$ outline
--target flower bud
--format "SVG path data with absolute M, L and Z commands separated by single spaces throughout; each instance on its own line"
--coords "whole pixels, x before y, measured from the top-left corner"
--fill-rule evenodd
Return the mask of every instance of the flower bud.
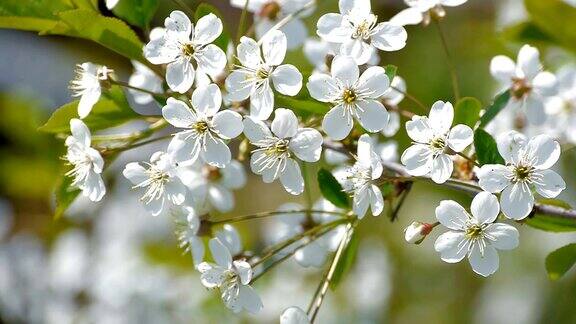
M 408 243 L 419 244 L 423 241 L 433 228 L 432 224 L 418 222 L 414 222 L 404 230 L 405 235 L 405 239 Z

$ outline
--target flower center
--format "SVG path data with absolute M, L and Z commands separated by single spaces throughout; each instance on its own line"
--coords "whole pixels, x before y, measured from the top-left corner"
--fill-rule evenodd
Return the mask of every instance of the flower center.
M 264 68 L 259 68 L 256 73 L 256 77 L 260 80 L 263 80 L 268 78 L 270 74 L 268 70 Z
M 351 89 L 345 89 L 343 94 L 342 99 L 346 104 L 350 104 L 354 102 L 357 98 L 357 94 Z
M 442 151 L 445 149 L 446 145 L 446 141 L 444 137 L 440 136 L 441 137 L 437 137 L 432 140 L 429 145 L 435 151 Z
M 288 144 L 289 144 L 287 140 L 280 139 L 275 143 L 267 149 L 266 153 L 269 155 L 280 155 L 286 153 L 288 150 Z
M 371 32 L 377 21 L 377 16 L 376 16 L 372 14 L 368 17 L 370 18 L 365 19 L 357 25 L 355 26 L 356 28 L 353 34 L 352 33 L 352 38 L 357 39 L 361 39 L 365 40 L 370 38 L 371 34 Z
M 198 133 L 201 134 L 205 133 L 208 130 L 209 126 L 207 122 L 208 121 L 197 121 L 199 122 L 195 122 L 192 126 L 192 129 Z
M 219 181 L 222 177 L 222 173 L 221 173 L 219 168 L 211 166 L 206 166 L 203 171 L 204 171 L 205 178 L 212 182 L 214 182 Z
M 525 79 L 521 78 L 513 78 L 513 82 L 511 88 L 511 92 L 514 98 L 519 99 L 523 98 L 526 95 L 532 90 L 532 87 L 528 85 Z
M 281 7 L 276 1 L 273 1 L 266 3 L 262 8 L 259 14 L 261 16 L 259 17 L 264 17 L 269 19 L 272 20 L 276 20 L 276 19 L 280 13 Z
M 517 166 L 514 170 L 514 172 L 512 181 L 515 182 L 520 182 L 525 181 L 530 179 L 534 169 L 532 167 L 528 166 Z
M 477 224 L 476 224 L 469 226 L 466 230 L 466 236 L 470 239 L 476 239 L 482 236 L 483 230 L 482 226 Z
M 141 198 L 141 202 L 142 201 L 149 203 L 153 200 L 159 199 L 164 193 L 164 188 L 165 184 L 169 181 L 170 177 L 167 173 L 163 171 L 158 169 L 154 166 L 153 166 L 145 172 L 148 174 L 148 179 L 137 185 L 132 188 L 143 187 L 147 187 L 146 191 Z
M 188 44 L 184 44 L 181 49 L 184 56 L 189 58 L 193 56 L 194 52 L 195 52 L 193 44 L 189 43 Z

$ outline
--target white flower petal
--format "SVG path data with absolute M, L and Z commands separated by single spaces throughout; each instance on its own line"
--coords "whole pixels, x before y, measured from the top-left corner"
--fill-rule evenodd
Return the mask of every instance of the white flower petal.
M 255 40 L 247 37 L 242 37 L 238 46 L 237 51 L 238 58 L 242 65 L 253 69 L 257 69 L 262 62 L 261 54 L 260 52 L 260 48 Z
M 542 98 L 531 93 L 525 100 L 526 112 L 526 116 L 531 125 L 543 125 L 547 119 L 547 115 L 545 109 L 544 103 Z
M 295 160 L 288 158 L 286 161 L 286 165 L 284 171 L 280 175 L 280 180 L 282 184 L 287 192 L 293 195 L 298 195 L 302 193 L 304 189 L 304 182 L 302 177 L 300 168 L 298 164 Z
M 367 63 L 371 57 L 372 53 L 372 47 L 367 43 L 360 38 L 356 39 L 352 38 L 342 44 L 340 48 L 340 52 L 341 56 L 349 57 L 353 59 L 357 65 L 362 65 Z
M 151 41 L 145 46 L 144 51 L 144 56 L 153 64 L 159 65 L 160 64 L 166 64 L 175 61 L 180 54 L 181 53 L 174 39 L 169 38 L 166 34 L 165 36 L 163 32 L 161 37 L 151 38 Z
M 246 309 L 249 313 L 254 314 L 258 313 L 263 307 L 262 302 L 260 298 L 253 289 L 253 288 L 247 285 L 242 285 L 240 288 L 238 299 L 244 309 Z
M 492 274 L 495 273 L 499 266 L 499 259 L 498 254 L 495 248 L 489 245 L 483 248 L 482 253 L 477 243 L 473 245 L 472 249 L 470 252 L 469 258 L 469 262 L 474 272 L 483 276 L 487 277 Z
M 350 86 L 354 85 L 357 81 L 359 77 L 359 70 L 358 66 L 355 61 L 351 58 L 346 56 L 338 55 L 333 59 L 331 67 L 331 75 L 336 79 L 343 83 L 346 86 Z
M 215 115 L 221 107 L 222 99 L 221 92 L 217 85 L 212 83 L 206 86 L 202 86 L 195 89 L 192 95 L 191 101 L 192 105 L 197 111 L 202 113 L 210 117 Z
M 273 134 L 280 138 L 286 139 L 295 136 L 298 130 L 298 120 L 294 112 L 288 109 L 283 108 L 279 108 L 275 110 L 275 116 L 272 122 L 271 127 Z
M 190 20 L 186 15 L 186 14 L 178 10 L 176 10 L 171 12 L 169 17 L 166 18 L 164 24 L 166 28 L 167 32 L 182 40 L 188 40 L 193 32 L 193 28 L 192 24 Z
M 384 68 L 377 66 L 373 66 L 365 70 L 359 78 L 358 83 L 358 90 L 364 94 L 370 97 L 375 99 L 383 95 L 389 88 L 390 82 L 386 74 Z
M 333 102 L 341 95 L 341 91 L 335 81 L 330 75 L 317 73 L 319 74 L 312 74 L 308 80 L 307 87 L 310 94 L 313 98 L 319 101 L 326 102 Z
M 280 65 L 283 61 L 286 53 L 287 47 L 287 41 L 286 37 L 284 33 L 278 30 L 274 30 L 266 34 L 262 41 L 262 49 L 264 60 L 267 64 L 272 66 L 276 66 Z
M 500 134 L 496 139 L 498 150 L 500 154 L 504 159 L 506 163 L 515 164 L 518 160 L 518 156 L 521 148 L 526 145 L 527 141 L 526 136 L 516 131 L 511 131 Z
M 429 115 L 429 125 L 439 134 L 443 134 L 447 133 L 450 129 L 453 121 L 454 113 L 453 105 L 449 102 L 436 101 L 431 108 Z
M 243 187 L 246 183 L 246 175 L 243 164 L 235 160 L 232 160 L 231 163 L 224 168 L 220 170 L 223 176 L 221 182 L 226 188 L 233 189 L 238 189 Z
M 341 103 L 333 108 L 325 115 L 322 123 L 322 127 L 326 134 L 331 138 L 335 140 L 341 140 L 347 137 L 351 130 L 353 126 L 353 118 Z
M 387 137 L 391 137 L 395 135 L 398 131 L 400 127 L 400 115 L 397 113 L 399 112 L 391 111 L 389 114 L 388 122 L 385 125 L 381 132 L 382 134 L 383 135 Z
M 501 194 L 500 200 L 502 212 L 509 218 L 516 220 L 522 219 L 529 215 L 532 210 L 534 203 L 534 198 L 532 193 L 527 185 L 523 183 L 517 183 L 510 185 L 503 190 Z
M 213 258 L 217 264 L 221 267 L 225 269 L 229 269 L 232 265 L 232 256 L 229 251 L 227 247 L 223 244 L 219 238 L 212 238 L 209 242 L 209 247 Z
M 186 59 L 182 57 L 175 61 L 168 64 L 166 68 L 166 81 L 171 90 L 181 93 L 185 93 L 191 88 L 194 81 L 195 74 L 195 70 L 192 64 Z
M 271 88 L 267 82 L 266 84 L 252 93 L 250 97 L 250 116 L 261 120 L 265 120 L 269 118 L 272 113 L 274 104 L 274 99 L 273 92 Z
M 518 61 L 518 67 L 523 74 L 528 80 L 532 80 L 541 70 L 541 66 L 539 58 L 539 52 L 536 48 L 529 45 L 524 45 L 520 50 L 518 54 L 517 63 Z
M 228 91 L 228 98 L 232 101 L 243 101 L 249 97 L 253 87 L 254 82 L 248 80 L 249 76 L 246 72 L 235 70 L 226 78 L 225 83 L 226 90 Z
M 471 204 L 471 214 L 475 217 L 479 224 L 486 224 L 491 223 L 495 221 L 500 211 L 500 206 L 498 200 L 496 196 L 490 193 L 486 192 L 479 192 L 474 198 Z
M 96 87 L 94 88 L 85 90 L 80 98 L 77 109 L 78 109 L 78 116 L 82 119 L 88 116 L 92 109 L 94 105 L 98 102 L 101 95 L 101 87 Z
M 229 147 L 220 139 L 207 137 L 205 145 L 206 145 L 205 150 L 201 150 L 201 155 L 205 162 L 211 165 L 216 167 L 221 168 L 225 167 L 231 160 L 231 153 Z
M 482 189 L 492 193 L 496 193 L 501 192 L 504 188 L 510 184 L 509 176 L 511 175 L 511 170 L 507 167 L 503 165 L 493 164 L 488 164 L 483 166 L 477 171 L 477 175 L 479 179 L 479 185 Z
M 490 66 L 490 72 L 493 77 L 502 83 L 509 86 L 512 82 L 512 78 L 516 77 L 516 65 L 514 61 L 508 57 L 503 55 L 499 55 L 494 57 L 491 61 Z
M 370 206 L 373 216 L 377 216 L 381 214 L 384 208 L 384 201 L 383 196 L 381 191 L 376 185 L 372 185 L 370 188 Z
M 435 214 L 438 221 L 444 226 L 450 229 L 455 230 L 464 230 L 468 221 L 470 217 L 468 213 L 461 205 L 456 202 L 452 200 L 442 200 L 435 210 Z
M 298 130 L 298 131 L 290 141 L 289 146 L 290 149 L 300 160 L 308 162 L 317 162 L 320 158 L 322 147 L 323 139 L 321 134 L 317 130 L 310 128 L 303 128 Z
M 311 267 L 309 266 L 317 267 L 321 267 L 325 263 L 327 255 L 326 249 L 319 244 L 318 240 L 317 240 L 310 243 L 303 248 L 300 249 L 295 252 L 294 257 L 298 264 L 304 267 Z
M 361 126 L 365 129 L 370 132 L 376 132 L 381 131 L 388 121 L 389 115 L 386 109 L 381 102 L 374 100 L 361 100 L 356 103 L 357 114 L 358 120 Z
M 542 196 L 546 198 L 554 198 L 560 194 L 566 188 L 566 184 L 562 177 L 554 171 L 550 170 L 539 170 L 535 176 L 539 178 L 539 181 L 533 183 L 537 192 Z
M 272 136 L 271 132 L 265 124 L 261 121 L 250 117 L 246 117 L 243 122 L 244 126 L 244 133 L 251 143 L 256 143 L 265 139 Z
M 91 144 L 91 135 L 90 131 L 86 125 L 79 119 L 74 118 L 70 120 L 70 128 L 72 135 L 75 139 L 77 142 L 82 143 L 85 147 L 89 147 Z
M 373 29 L 373 33 L 371 37 L 371 44 L 377 48 L 384 51 L 396 51 L 401 49 L 405 47 L 407 39 L 407 33 L 404 27 L 395 25 L 387 22 L 383 22 L 385 23 L 380 23 Z
M 223 283 L 225 276 L 224 271 L 226 270 L 219 267 L 213 267 L 208 265 L 207 263 L 203 262 L 197 267 L 200 269 L 204 269 L 200 277 L 202 285 L 207 288 L 212 288 L 219 287 Z
M 91 201 L 96 202 L 100 201 L 103 197 L 105 195 L 106 191 L 105 185 L 102 178 L 100 174 L 92 172 L 89 172 L 85 181 L 81 186 L 83 195 L 89 198 Z
M 283 311 L 280 317 L 280 324 L 310 324 L 310 319 L 309 319 L 307 314 L 303 310 L 298 307 L 293 306 L 288 308 Z
M 341 43 L 347 40 L 352 36 L 353 30 L 352 26 L 346 21 L 342 15 L 334 13 L 329 13 L 320 17 L 317 23 L 317 34 L 321 37 L 326 41 L 334 43 Z
M 552 96 L 558 93 L 558 84 L 557 79 L 555 75 L 549 72 L 539 72 L 535 77 L 532 82 L 533 90 L 535 92 L 542 96 Z
M 123 175 L 134 185 L 138 185 L 147 180 L 148 180 L 148 174 L 146 173 L 146 169 L 136 162 L 131 162 L 126 165 L 123 171 Z
M 361 219 L 364 217 L 370 205 L 370 193 L 368 189 L 367 188 L 363 188 L 354 192 L 353 203 L 353 212 Z
M 217 132 L 219 136 L 225 139 L 229 139 L 234 138 L 238 136 L 242 133 L 243 129 L 242 117 L 239 113 L 229 110 L 224 110 L 226 111 L 221 111 L 215 114 L 212 120 L 213 127 Z
M 416 8 L 408 8 L 401 11 L 392 17 L 389 22 L 392 24 L 400 26 L 411 25 L 416 25 L 420 24 L 423 20 L 423 15 L 421 11 Z
M 473 142 L 473 138 L 474 134 L 472 129 L 468 125 L 459 124 L 452 128 L 448 136 L 447 143 L 449 147 L 453 150 L 457 152 L 461 152 Z
M 273 83 L 276 90 L 282 94 L 290 96 L 295 96 L 299 92 L 302 87 L 302 75 L 297 68 L 292 65 L 288 64 L 283 65 L 279 66 L 273 71 L 271 78 Z
M 491 245 L 498 249 L 503 250 L 509 250 L 513 249 L 517 247 L 519 243 L 519 235 L 518 230 L 514 227 L 510 225 L 501 223 L 495 223 L 487 226 L 484 230 L 485 234 L 490 237 L 489 241 Z
M 197 61 L 199 70 L 208 74 L 213 77 L 217 76 L 219 74 L 223 71 L 226 66 L 227 60 L 224 51 L 214 44 L 210 44 L 205 46 L 194 54 L 194 57 Z
M 550 168 L 557 162 L 559 158 L 561 153 L 561 149 L 559 143 L 552 138 L 548 134 L 543 134 L 534 137 L 529 141 L 525 148 L 527 156 L 527 160 L 530 161 L 532 166 L 538 169 L 546 169 Z
M 172 98 L 168 98 L 165 105 L 162 109 L 162 114 L 164 118 L 172 125 L 179 128 L 189 128 L 192 124 L 196 122 L 197 118 L 196 114 L 183 102 L 179 100 Z
M 465 234 L 464 232 L 457 232 L 449 231 L 442 234 L 435 240 L 434 246 L 435 250 L 440 253 L 440 256 L 442 260 L 448 263 L 456 263 L 461 261 L 466 255 L 468 251 Z
M 253 272 L 251 267 L 249 263 L 245 261 L 241 260 L 237 260 L 233 261 L 234 268 L 235 267 L 243 285 L 245 285 L 249 284 L 252 278 Z
M 431 172 L 433 163 L 433 153 L 427 145 L 417 144 L 411 146 L 403 152 L 401 157 L 401 161 L 406 167 L 406 171 L 410 174 L 414 176 L 423 176 L 428 174 Z
M 427 117 L 417 116 L 413 116 L 411 120 L 406 122 L 405 126 L 408 134 L 411 139 L 419 143 L 427 144 L 433 139 L 434 133 L 430 125 L 430 121 Z
M 196 24 L 194 38 L 194 43 L 203 45 L 211 43 L 218 38 L 221 33 L 223 29 L 222 21 L 218 17 L 212 13 L 209 13 L 198 20 Z
M 453 170 L 453 162 L 449 156 L 445 154 L 440 154 L 433 159 L 431 174 L 431 179 L 435 182 L 440 184 L 445 182 L 451 177 Z

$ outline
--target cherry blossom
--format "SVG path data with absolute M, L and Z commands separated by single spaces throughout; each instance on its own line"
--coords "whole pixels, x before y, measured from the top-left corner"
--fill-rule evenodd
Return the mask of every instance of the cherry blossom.
M 98 65 L 88 62 L 77 65 L 75 72 L 75 78 L 70 83 L 70 88 L 73 92 L 75 97 L 80 97 L 80 100 L 78 104 L 78 114 L 81 119 L 85 118 L 91 111 L 93 107 L 98 101 L 102 92 L 102 82 L 108 80 L 109 76 L 112 71 L 105 66 Z
M 410 25 L 416 25 L 422 23 L 426 25 L 429 24 L 433 16 L 436 19 L 445 17 L 445 11 L 443 7 L 453 7 L 461 5 L 467 2 L 467 0 L 404 0 L 409 7 L 409 8 L 402 10 L 390 19 L 390 23 L 396 24 L 401 26 Z

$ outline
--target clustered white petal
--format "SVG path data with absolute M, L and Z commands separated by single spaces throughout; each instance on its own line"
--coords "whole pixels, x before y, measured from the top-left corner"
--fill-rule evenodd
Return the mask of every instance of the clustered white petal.
M 447 102 L 437 101 L 432 107 L 428 117 L 420 116 L 414 116 L 411 121 L 406 122 L 406 129 L 410 138 L 414 141 L 414 144 L 404 151 L 401 157 L 401 161 L 406 167 L 406 171 L 410 174 L 416 176 L 430 176 L 433 181 L 437 183 L 445 183 L 450 177 L 453 170 L 453 163 L 450 155 L 450 150 L 456 152 L 461 152 L 473 142 L 473 132 L 471 128 L 465 125 L 461 124 L 451 127 L 454 115 L 454 110 L 451 103 Z
M 85 118 L 89 114 L 93 107 L 99 101 L 102 91 L 102 86 L 101 82 L 107 80 L 111 72 L 107 67 L 94 64 L 89 62 L 86 62 L 78 65 L 75 71 L 75 78 L 70 83 L 70 89 L 74 92 L 72 96 L 80 97 L 78 105 L 78 114 L 81 119 Z

